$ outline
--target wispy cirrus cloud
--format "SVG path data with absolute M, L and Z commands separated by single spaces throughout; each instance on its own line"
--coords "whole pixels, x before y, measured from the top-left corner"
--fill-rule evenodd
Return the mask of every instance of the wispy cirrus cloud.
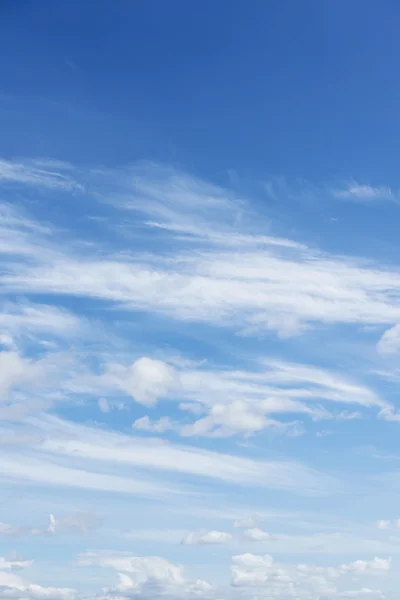
M 232 539 L 233 536 L 229 533 L 220 531 L 213 530 L 208 532 L 198 533 L 189 533 L 182 539 L 181 543 L 184 545 L 217 545 L 229 543 Z
M 169 240 L 169 250 L 162 244 L 162 251 L 113 253 L 99 247 L 79 245 L 79 258 L 74 250 L 75 239 L 69 252 L 54 239 L 34 231 L 25 231 L 21 241 L 21 227 L 17 230 L 5 222 L 4 226 L 17 238 L 7 250 L 24 254 L 24 248 L 31 248 L 30 264 L 10 262 L 1 279 L 6 291 L 34 294 L 71 295 L 106 301 L 129 310 L 144 310 L 171 317 L 180 321 L 195 321 L 231 327 L 248 333 L 265 330 L 275 330 L 283 337 L 299 333 L 318 324 L 395 324 L 400 318 L 400 273 L 377 265 L 365 264 L 354 258 L 327 254 L 289 240 L 259 234 L 260 222 L 246 214 L 244 201 L 237 202 L 230 192 L 220 189 L 211 192 L 207 184 L 178 173 L 155 168 L 148 170 L 126 170 L 111 198 L 126 220 L 132 212 L 145 215 L 142 233 L 153 230 L 154 222 L 147 219 L 151 212 L 164 227 L 159 243 Z M 88 174 L 94 181 L 92 185 L 96 189 L 96 177 L 103 181 L 104 174 L 93 171 Z M 183 229 L 187 230 L 192 245 L 192 252 L 186 252 L 187 235 L 182 238 Z M 121 172 L 106 176 L 116 183 Z
M 50 190 L 54 190 L 75 191 L 84 189 L 71 175 L 73 170 L 70 164 L 57 161 L 41 159 L 15 161 L 2 159 L 0 162 L 0 182 L 16 184 L 29 185 Z
M 0 536 L 17 538 L 22 537 L 32 537 L 53 535 L 60 532 L 79 533 L 86 533 L 96 528 L 100 525 L 100 519 L 93 514 L 87 513 L 75 513 L 77 514 L 64 515 L 59 518 L 55 518 L 53 514 L 49 514 L 49 521 L 46 526 L 32 527 L 28 527 L 24 525 L 17 525 L 6 523 L 0 523 Z
M 345 188 L 333 190 L 333 195 L 338 198 L 347 200 L 351 200 L 365 202 L 370 202 L 382 200 L 395 200 L 396 196 L 390 187 L 385 185 L 377 186 L 372 186 L 368 184 L 362 184 L 352 181 Z
M 76 467 L 81 460 L 96 461 L 100 464 L 113 464 L 124 472 L 124 467 L 134 467 L 145 470 L 149 473 L 166 472 L 217 480 L 230 484 L 269 487 L 276 489 L 285 489 L 301 493 L 322 494 L 340 488 L 340 483 L 333 477 L 319 473 L 298 462 L 254 460 L 225 453 L 212 451 L 180 444 L 162 443 L 156 439 L 144 440 L 140 438 L 71 423 L 54 417 L 31 418 L 31 427 L 44 438 L 36 447 L 41 453 L 40 460 L 47 461 L 56 457 L 70 457 L 71 466 L 65 474 L 67 478 L 62 482 L 63 467 L 58 467 L 54 472 L 54 484 L 59 485 L 71 485 L 70 481 L 73 474 L 72 464 Z M 94 473 L 79 485 L 90 487 L 92 478 L 94 487 L 104 481 L 105 486 L 112 483 L 108 474 L 103 481 L 100 475 Z M 15 471 L 15 476 L 25 477 L 29 469 L 28 465 L 22 466 L 22 457 L 13 459 L 18 467 Z M 38 482 L 52 471 L 43 465 L 43 476 L 34 468 Z M 127 486 L 126 491 L 134 493 L 136 481 Z M 114 489 L 124 491 L 124 480 Z M 39 468 L 38 457 L 31 463 Z M 141 484 L 137 482 L 139 494 Z M 3 468 L 11 471 L 12 466 Z M 49 474 L 49 484 L 53 480 Z

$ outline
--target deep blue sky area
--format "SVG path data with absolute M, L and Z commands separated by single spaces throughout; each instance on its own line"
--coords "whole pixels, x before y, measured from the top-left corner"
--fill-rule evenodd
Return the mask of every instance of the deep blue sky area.
M 348 0 L 327 1 L 269 0 L 201 2 L 150 0 L 39 2 L 2 0 L 0 9 L 1 97 L 1 126 L 3 147 L 9 156 L 19 155 L 22 139 L 25 148 L 42 155 L 57 155 L 62 159 L 117 164 L 143 157 L 176 163 L 217 179 L 233 168 L 251 176 L 268 173 L 316 180 L 348 177 L 349 171 L 357 179 L 369 168 L 377 179 L 398 178 L 400 38 L 398 32 L 400 5 L 394 1 Z

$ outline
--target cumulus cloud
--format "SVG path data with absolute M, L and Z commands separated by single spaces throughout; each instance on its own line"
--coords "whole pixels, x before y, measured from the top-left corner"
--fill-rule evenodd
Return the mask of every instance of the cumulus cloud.
M 107 372 L 103 377 L 103 380 L 106 385 L 113 385 L 132 397 L 138 402 L 145 405 L 152 405 L 159 399 L 166 396 L 170 391 L 176 387 L 178 382 L 176 373 L 173 367 L 160 360 L 156 360 L 146 357 L 141 357 L 128 367 L 121 365 L 109 365 Z
M 378 558 L 368 561 L 359 560 L 348 564 L 343 564 L 338 567 L 324 566 L 305 564 L 286 564 L 275 562 L 270 555 L 256 555 L 248 553 L 232 557 L 232 586 L 242 588 L 263 587 L 266 593 L 272 597 L 293 598 L 334 598 L 340 596 L 346 597 L 346 593 L 356 597 L 364 593 L 359 590 L 351 591 L 343 591 L 338 588 L 338 583 L 350 574 L 354 575 L 369 574 L 381 576 L 387 574 L 390 569 L 391 560 Z
M 208 416 L 202 418 L 196 421 L 192 424 L 182 428 L 181 432 L 185 436 L 207 435 L 219 437 L 224 437 L 229 436 L 235 433 L 241 433 L 250 434 L 264 429 L 270 427 L 283 431 L 287 431 L 292 427 L 293 429 L 293 424 L 284 424 L 276 420 L 269 418 L 265 415 L 265 409 L 262 402 L 254 404 L 238 400 L 227 404 L 216 403 L 210 408 Z
M 79 555 L 78 561 L 81 566 L 95 565 L 103 567 L 109 567 L 114 569 L 139 575 L 143 575 L 147 578 L 174 584 L 182 584 L 184 580 L 182 567 L 176 565 L 163 558 L 156 556 L 145 556 L 143 557 L 132 555 L 126 552 L 120 552 L 104 550 L 94 550 L 85 552 Z
M 35 584 L 29 583 L 19 576 L 0 570 L 0 598 L 7 600 L 77 600 L 77 594 L 75 590 L 68 588 L 45 587 Z
M 159 556 L 148 556 L 138 557 L 125 552 L 116 552 L 104 550 L 83 552 L 78 558 L 79 564 L 83 566 L 93 565 L 113 569 L 123 572 L 118 574 L 118 583 L 113 587 L 103 590 L 102 600 L 108 600 L 117 599 L 122 600 L 135 597 L 148 598 L 183 598 L 209 598 L 215 588 L 205 580 L 191 580 L 186 577 L 182 566 L 173 563 Z
M 348 564 L 344 564 L 340 566 L 340 571 L 344 572 L 359 573 L 367 572 L 370 573 L 375 573 L 388 572 L 391 568 L 391 558 L 385 559 L 377 557 L 369 561 L 362 560 L 358 560 Z
M 39 363 L 26 358 L 21 357 L 17 352 L 11 351 L 0 352 L 0 402 L 5 400 L 13 387 L 21 386 L 21 383 L 28 383 L 32 384 L 36 380 L 45 374 Z

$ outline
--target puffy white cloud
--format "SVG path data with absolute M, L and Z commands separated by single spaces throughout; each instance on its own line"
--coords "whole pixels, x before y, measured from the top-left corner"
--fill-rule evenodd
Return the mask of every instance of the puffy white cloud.
M 246 554 L 238 555 L 232 557 L 233 566 L 232 567 L 232 585 L 240 587 L 243 586 L 256 586 L 265 584 L 268 581 L 269 575 L 273 565 L 273 558 L 269 555 L 260 556 L 247 553 Z
M 344 564 L 339 567 L 342 572 L 358 573 L 362 573 L 366 572 L 371 573 L 377 573 L 386 572 L 390 571 L 391 567 L 391 558 L 385 559 L 377 557 L 373 559 L 368 561 L 362 560 L 358 560 L 348 564 Z
M 124 552 L 116 552 L 105 550 L 95 550 L 93 551 L 88 551 L 79 555 L 78 560 L 79 564 L 83 566 L 94 565 L 105 567 L 109 567 L 116 570 L 128 572 L 134 574 L 140 578 L 149 579 L 170 584 L 180 584 L 184 582 L 184 579 L 182 567 L 178 566 L 163 558 L 156 556 L 148 556 L 140 557 Z
M 229 542 L 232 540 L 232 536 L 230 533 L 218 531 L 213 530 L 208 532 L 202 533 L 190 533 L 185 536 L 182 540 L 182 544 L 187 545 L 196 545 L 219 544 L 224 544 Z
M 12 388 L 17 386 L 21 386 L 22 383 L 31 383 L 39 377 L 44 376 L 44 372 L 39 363 L 36 363 L 29 359 L 21 357 L 16 351 L 4 351 L 0 353 L 0 402 L 4 402 Z
M 376 558 L 370 561 L 357 561 L 337 567 L 330 567 L 302 564 L 295 565 L 275 562 L 270 555 L 261 556 L 248 553 L 232 557 L 232 586 L 241 588 L 262 587 L 267 597 L 300 598 L 310 600 L 316 597 L 320 598 L 353 597 L 362 596 L 368 588 L 348 592 L 340 590 L 338 586 L 341 581 L 345 582 L 348 575 L 386 575 L 390 567 L 390 559 L 384 559 Z M 372 595 L 377 593 L 377 598 L 381 598 L 381 592 L 374 590 Z
M 34 584 L 29 583 L 17 575 L 0 570 L 0 598 L 6 600 L 74 600 L 78 597 L 75 590 L 68 588 L 44 587 Z
M 116 552 L 105 550 L 83 552 L 78 558 L 79 564 L 83 566 L 94 565 L 103 568 L 110 568 L 123 573 L 118 573 L 118 582 L 115 587 L 104 590 L 104 595 L 94 597 L 103 600 L 123 600 L 133 598 L 167 598 L 171 600 L 177 598 L 209 598 L 214 597 L 213 593 L 215 588 L 205 580 L 191 580 L 186 578 L 182 567 L 158 556 L 148 556 L 140 557 L 131 555 L 126 552 Z
M 203 368 L 180 371 L 181 392 L 188 400 L 195 399 L 203 404 L 203 416 L 190 425 L 186 425 L 181 428 L 181 434 L 188 436 L 199 435 L 227 436 L 237 433 L 248 435 L 268 427 L 285 433 L 294 435 L 299 432 L 299 425 L 296 421 L 292 423 L 284 423 L 277 419 L 278 415 L 293 414 L 299 416 L 306 415 L 315 421 L 326 419 L 349 420 L 361 417 L 360 411 L 352 411 L 342 410 L 337 413 L 316 402 L 357 404 L 363 407 L 376 407 L 381 409 L 381 417 L 386 418 L 393 409 L 387 402 L 371 389 L 337 373 L 308 365 L 279 361 L 270 358 L 260 360 L 259 369 L 251 371 L 234 371 L 212 370 Z
M 103 377 L 103 380 L 106 385 L 112 385 L 120 389 L 132 397 L 138 402 L 145 405 L 152 405 L 159 399 L 166 396 L 169 392 L 177 386 L 178 382 L 177 376 L 173 367 L 160 360 L 156 360 L 146 357 L 141 357 L 128 367 L 121 365 L 109 365 L 107 372 Z
M 385 530 L 389 528 L 390 526 L 390 521 L 388 520 L 379 520 L 377 523 L 377 525 L 378 529 Z
M 252 404 L 241 400 L 237 400 L 227 404 L 216 403 L 210 408 L 208 416 L 204 417 L 190 425 L 182 427 L 182 432 L 183 436 L 211 435 L 219 437 L 223 437 L 238 433 L 250 434 L 261 430 L 267 427 L 273 427 L 284 430 L 287 426 L 273 419 L 267 418 L 259 404 Z

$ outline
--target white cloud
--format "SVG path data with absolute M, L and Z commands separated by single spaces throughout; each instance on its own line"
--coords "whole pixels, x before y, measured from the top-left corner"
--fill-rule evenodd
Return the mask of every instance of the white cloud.
M 149 416 L 138 419 L 133 426 L 147 431 L 162 432 L 172 428 L 184 436 L 206 436 L 223 437 L 239 434 L 247 436 L 267 428 L 273 428 L 276 432 L 297 435 L 303 431 L 298 422 L 284 422 L 272 417 L 281 414 L 290 414 L 305 415 L 315 421 L 323 419 L 351 420 L 363 416 L 359 411 L 349 411 L 331 412 L 319 403 L 328 401 L 348 404 L 352 403 L 367 407 L 373 406 L 386 407 L 390 406 L 371 389 L 339 374 L 307 365 L 283 362 L 272 359 L 263 359 L 254 371 L 229 371 L 205 369 L 201 365 L 196 369 L 188 368 L 175 369 L 171 374 L 167 371 L 166 380 L 168 384 L 163 394 L 171 396 L 173 391 L 188 400 L 179 404 L 180 410 L 203 414 L 201 418 L 181 426 L 163 418 L 159 421 L 152 422 Z M 119 386 L 128 389 L 126 367 L 119 365 L 113 365 L 114 376 L 110 382 L 109 372 L 100 380 L 110 388 Z M 161 363 L 165 368 L 170 369 L 166 363 Z
M 145 440 L 118 433 L 113 433 L 72 423 L 48 416 L 33 420 L 37 432 L 42 432 L 44 439 L 40 446 L 41 451 L 54 456 L 68 456 L 72 459 L 81 461 L 85 459 L 107 464 L 136 466 L 145 469 L 183 473 L 234 483 L 291 490 L 303 493 L 325 493 L 341 485 L 335 479 L 307 467 L 297 462 L 275 461 L 260 461 L 178 444 L 162 443 L 158 440 Z M 151 492 L 151 488 L 137 480 L 128 480 L 124 477 L 90 472 L 79 483 L 82 487 L 111 486 L 115 477 L 115 490 L 141 493 Z M 36 462 L 32 464 L 34 474 L 38 481 L 45 478 L 45 473 L 53 473 L 49 480 L 60 485 L 78 485 L 72 474 L 81 473 L 80 469 L 68 469 L 60 466 L 54 467 L 43 461 L 43 473 L 35 468 Z M 18 472 L 29 473 L 29 468 L 18 461 Z M 2 468 L 2 462 L 0 458 L 0 473 Z M 11 463 L 7 463 L 11 472 Z M 61 475 L 65 469 L 65 478 Z
M 143 431 L 158 433 L 162 433 L 174 428 L 174 425 L 168 417 L 163 417 L 156 421 L 152 422 L 148 416 L 144 416 L 144 417 L 137 419 L 132 425 L 133 428 Z
M 246 435 L 269 428 L 292 435 L 299 433 L 298 423 L 282 422 L 273 417 L 281 414 L 290 414 L 305 415 L 315 421 L 326 419 L 349 420 L 362 417 L 362 412 L 343 410 L 336 412 L 330 411 L 320 404 L 330 402 L 391 409 L 390 405 L 371 389 L 337 373 L 307 365 L 278 361 L 270 358 L 260 360 L 259 369 L 251 371 L 228 371 L 199 368 L 180 371 L 181 393 L 188 400 L 195 400 L 203 404 L 203 416 L 192 424 L 187 424 L 180 429 L 181 434 L 187 436 L 208 436 L 223 437 L 240 433 Z M 385 418 L 385 413 L 381 413 L 381 417 Z
M 182 391 L 189 398 L 193 398 L 206 404 L 224 400 L 226 402 L 231 401 L 232 396 L 242 400 L 263 401 L 262 405 L 265 412 L 271 414 L 282 412 L 307 412 L 316 419 L 324 417 L 324 411 L 319 413 L 315 401 L 328 401 L 349 404 L 358 404 L 365 407 L 381 407 L 388 406 L 387 402 L 379 397 L 373 390 L 339 373 L 305 364 L 280 361 L 271 358 L 259 359 L 260 365 L 257 370 L 239 371 L 198 369 L 194 370 L 181 371 L 180 376 Z M 312 406 L 306 406 L 298 400 L 312 400 Z
M 378 530 L 379 529 L 384 530 L 389 528 L 390 524 L 390 521 L 388 520 L 379 520 L 377 523 Z
M 102 521 L 93 513 L 80 513 L 66 515 L 57 519 L 50 513 L 49 520 L 49 525 L 47 531 L 52 534 L 55 534 L 60 532 L 81 533 L 85 534 L 99 527 Z
M 100 596 L 101 600 L 122 600 L 139 597 L 144 598 L 167 598 L 171 600 L 177 598 L 210 598 L 214 590 L 213 586 L 204 580 L 190 580 L 185 577 L 183 567 L 158 556 L 135 556 L 125 552 L 117 552 L 105 550 L 95 550 L 83 553 L 78 557 L 78 561 L 81 566 L 95 565 L 104 568 L 110 568 L 123 572 L 118 574 L 118 582 L 115 587 L 103 590 L 104 595 Z
M 387 186 L 373 186 L 366 184 L 360 184 L 352 181 L 347 187 L 341 190 L 335 190 L 334 195 L 339 198 L 362 201 L 369 201 L 387 199 L 393 198 L 393 194 L 391 188 Z
M 377 573 L 386 572 L 390 571 L 391 567 L 391 558 L 385 559 L 376 557 L 369 561 L 362 560 L 358 560 L 354 562 L 348 564 L 344 564 L 340 566 L 340 571 L 344 572 L 357 573 L 362 573 L 366 572 L 371 573 Z
M 109 404 L 107 400 L 104 398 L 100 398 L 98 401 L 98 406 L 100 410 L 102 413 L 106 413 L 110 412 L 111 409 Z
M 229 543 L 232 539 L 232 535 L 230 533 L 218 531 L 213 530 L 205 533 L 190 533 L 185 536 L 182 540 L 182 544 L 187 545 L 205 545 L 209 544 L 214 545 Z
M 108 366 L 107 373 L 103 376 L 102 380 L 106 385 L 118 388 L 134 398 L 138 402 L 145 405 L 152 405 L 159 399 L 166 396 L 170 391 L 176 387 L 178 382 L 175 370 L 164 362 L 146 357 L 141 357 L 128 367 L 116 364 Z
M 242 457 L 240 447 L 225 440 L 212 440 L 214 451 L 201 449 L 199 439 L 187 445 L 110 431 L 102 426 L 86 426 L 46 416 L 31 418 L 29 414 L 60 400 L 87 403 L 81 414 L 90 422 L 93 405 L 106 414 L 118 406 L 119 396 L 128 396 L 149 407 L 164 398 L 185 410 L 184 425 L 167 417 L 147 416 L 135 420 L 134 429 L 160 434 L 172 429 L 186 435 L 251 435 L 269 428 L 286 432 L 288 414 L 303 418 L 344 420 L 364 415 L 369 408 L 381 410 L 380 417 L 398 421 L 395 409 L 370 387 L 330 369 L 266 358 L 247 368 L 235 356 L 235 367 L 185 359 L 173 362 L 152 347 L 152 335 L 144 340 L 124 328 L 131 317 L 122 311 L 144 311 L 185 323 L 197 321 L 251 335 L 271 330 L 283 337 L 302 333 L 314 327 L 350 324 L 393 326 L 400 321 L 400 275 L 394 270 L 353 258 L 326 254 L 288 239 L 264 235 L 265 223 L 251 216 L 248 204 L 229 192 L 169 169 L 149 168 L 96 173 L 54 164 L 0 164 L 0 180 L 34 185 L 49 190 L 82 191 L 79 181 L 87 179 L 97 198 L 103 194 L 100 183 L 108 180 L 109 200 L 126 212 L 116 215 L 131 227 L 131 214 L 144 243 L 148 234 L 159 243 L 130 248 L 131 241 L 97 238 L 92 230 L 87 240 L 36 222 L 6 205 L 0 211 L 0 250 L 5 258 L 1 278 L 6 294 L 45 297 L 50 304 L 6 304 L 0 317 L 0 335 L 7 351 L 0 356 L 0 384 L 7 401 L 0 406 L 0 417 L 20 417 L 19 422 L 4 428 L 6 443 L 14 435 L 14 447 L 0 458 L 0 478 L 8 485 L 23 484 L 23 489 L 52 488 L 67 505 L 77 492 L 109 498 L 112 518 L 125 520 L 118 507 L 131 502 L 118 494 L 170 500 L 177 512 L 191 507 L 175 501 L 178 495 L 209 505 L 221 501 L 218 511 L 225 512 L 225 499 L 235 484 L 248 488 L 232 492 L 242 495 L 257 487 L 315 494 L 341 490 L 344 484 L 298 461 L 260 460 L 256 443 Z M 237 597 L 249 584 L 263 585 L 262 596 L 307 599 L 375 594 L 369 587 L 347 592 L 347 581 L 339 588 L 338 580 L 388 572 L 390 559 L 362 560 L 331 567 L 289 565 L 274 562 L 272 558 L 245 555 L 233 561 L 233 591 L 217 590 L 217 598 Z M 128 553 L 93 553 L 89 567 L 121 569 L 120 579 L 97 595 L 98 599 L 212 597 L 213 591 L 208 582 L 185 579 L 182 567 L 159 557 L 135 557 Z M 365 542 L 362 552 L 389 547 L 391 540 L 372 540 L 326 532 L 313 535 L 273 535 L 278 552 L 315 552 L 318 545 L 326 552 L 349 553 Z M 119 347 L 93 344 L 94 333 L 84 326 L 84 319 L 58 307 L 61 294 L 73 298 L 68 304 L 83 309 L 106 308 L 111 330 L 124 329 L 124 341 Z M 4 535 L 46 535 L 65 532 L 83 533 L 97 527 L 92 517 L 55 510 L 49 525 L 37 529 L 3 524 L 0 529 Z M 75 598 L 74 591 L 52 590 L 10 580 L 0 596 L 19 598 Z M 190 533 L 187 542 L 198 544 L 227 543 L 233 537 L 212 517 L 202 533 Z M 244 529 L 235 541 L 269 539 L 253 518 L 236 524 Z M 48 348 L 49 338 L 75 347 L 63 357 Z M 199 490 L 213 492 L 213 479 L 224 492 L 215 499 L 197 495 Z M 255 507 L 249 499 L 231 519 L 242 516 Z M 14 567 L 1 569 L 9 576 L 22 561 L 14 560 Z M 280 456 L 280 439 L 269 456 Z M 203 553 L 226 553 L 226 549 L 211 548 Z M 178 525 L 188 531 L 198 528 L 185 522 Z M 79 297 L 91 300 L 90 304 L 78 302 Z M 368 196 L 364 188 L 356 192 Z
M 28 528 L 24 526 L 13 525 L 6 523 L 0 523 L 0 536 L 13 537 L 18 537 L 26 535 L 38 536 L 43 534 L 44 530 L 37 528 Z
M 0 313 L 0 330 L 7 331 L 11 336 L 19 337 L 28 333 L 49 333 L 53 335 L 61 335 L 67 338 L 76 333 L 82 323 L 81 319 L 67 310 L 48 305 L 27 303 L 22 304 L 6 303 L 1 306 Z
M 128 310 L 140 310 L 167 315 L 182 321 L 193 320 L 232 327 L 239 331 L 274 330 L 284 336 L 300 332 L 320 323 L 331 325 L 341 323 L 392 325 L 400 321 L 400 307 L 396 299 L 400 296 L 400 276 L 396 271 L 383 268 L 378 265 L 367 265 L 354 258 L 324 254 L 294 241 L 260 235 L 261 224 L 257 216 L 249 217 L 248 204 L 227 191 L 170 170 L 155 166 L 150 168 L 102 173 L 90 171 L 85 176 L 99 179 L 91 184 L 96 196 L 102 196 L 101 188 L 105 180 L 116 188 L 112 192 L 113 203 L 128 211 L 134 210 L 151 218 L 151 224 L 164 232 L 167 239 L 173 238 L 170 253 L 139 254 L 115 254 L 80 244 L 78 256 L 72 244 L 69 252 L 54 240 L 50 242 L 43 233 L 16 229 L 15 224 L 5 220 L 5 231 L 12 230 L 13 249 L 34 258 L 32 265 L 9 263 L 1 281 L 7 291 L 28 293 L 69 294 L 114 302 Z M 352 191 L 367 196 L 367 186 L 359 186 Z M 187 245 L 190 240 L 196 252 L 187 253 Z M 4 249 L 9 253 L 11 247 L 9 242 Z
M 378 414 L 378 417 L 387 421 L 394 422 L 400 422 L 400 413 L 395 411 L 396 410 L 392 407 L 385 407 L 380 410 Z
M 251 529 L 246 529 L 243 534 L 245 538 L 251 541 L 259 542 L 269 540 L 271 539 L 271 535 L 265 531 L 262 530 L 258 528 L 249 528 Z
M 28 583 L 20 577 L 12 573 L 7 573 L 0 570 L 0 598 L 4 598 L 4 600 L 75 600 L 77 595 L 75 590 L 67 588 L 43 587 L 39 585 Z
M 173 584 L 178 584 L 183 583 L 184 579 L 181 567 L 175 565 L 163 558 L 156 556 L 150 556 L 140 557 L 124 552 L 117 552 L 105 550 L 93 550 L 80 554 L 78 559 L 79 564 L 83 566 L 92 565 L 97 565 L 103 567 L 109 567 L 119 571 L 129 572 L 146 578 Z
M 62 517 L 56 519 L 53 514 L 49 514 L 49 523 L 47 526 L 35 527 L 30 527 L 19 525 L 13 525 L 4 523 L 0 523 L 0 536 L 10 537 L 39 536 L 43 536 L 62 532 L 77 533 L 86 533 L 99 527 L 101 522 L 99 518 L 92 513 L 82 513 L 67 514 Z
M 20 421 L 33 413 L 43 411 L 48 408 L 55 402 L 65 398 L 72 389 L 68 389 L 71 382 L 83 368 L 76 353 L 40 351 L 39 356 L 34 358 L 24 356 L 15 349 L 0 352 L 0 421 Z
M 382 575 L 387 574 L 390 568 L 390 559 L 382 559 L 376 558 L 370 561 L 357 561 L 337 567 L 329 567 L 305 564 L 287 564 L 275 562 L 270 555 L 261 556 L 248 553 L 232 557 L 232 585 L 240 588 L 263 587 L 265 594 L 269 597 L 296 598 L 330 598 L 363 595 L 368 595 L 359 590 L 351 591 L 341 591 L 337 586 L 341 580 L 345 581 L 349 574 L 356 575 L 365 574 Z
M 13 570 L 11 571 L 20 570 L 26 568 L 32 565 L 34 561 L 26 560 L 15 552 L 11 552 L 5 557 L 0 557 L 0 570 Z
M 51 486 L 65 488 L 74 488 L 90 490 L 101 490 L 107 492 L 137 495 L 151 498 L 169 494 L 176 494 L 180 491 L 166 485 L 149 482 L 136 478 L 116 475 L 79 468 L 70 467 L 59 464 L 52 460 L 10 453 L 5 457 L 0 458 L 0 476 L 8 481 L 12 480 L 23 481 L 27 484 Z
M 398 324 L 384 332 L 377 344 L 377 351 L 381 354 L 393 354 L 397 352 L 400 347 L 400 325 Z
M 257 411 L 257 407 L 243 401 L 237 400 L 229 404 L 214 404 L 209 411 L 209 415 L 198 420 L 191 425 L 183 427 L 182 434 L 186 436 L 207 435 L 212 435 L 220 437 L 228 436 L 237 432 L 246 433 L 250 433 L 262 430 L 268 426 L 273 427 L 279 427 L 280 423 L 266 417 L 261 411 Z
M 26 184 L 41 188 L 52 190 L 79 191 L 83 190 L 82 186 L 78 183 L 70 176 L 71 166 L 65 163 L 48 161 L 33 160 L 28 160 L 17 162 L 3 160 L 0 160 L 0 182 L 5 183 Z
M 99 409 L 102 413 L 106 414 L 114 410 L 124 411 L 128 409 L 127 405 L 123 402 L 119 401 L 114 401 L 104 398 L 99 398 L 97 404 Z M 85 391 L 90 394 L 90 388 Z
M 43 369 L 41 368 L 40 363 L 35 363 L 34 361 L 19 356 L 17 352 L 13 351 L 0 352 L 0 402 L 4 402 L 5 399 L 7 399 L 9 391 L 14 387 L 19 386 L 23 383 L 31 383 L 36 379 L 44 375 Z
M 361 598 L 365 597 L 372 598 L 376 598 L 377 600 L 384 599 L 386 595 L 382 591 L 366 588 L 362 588 L 358 590 L 351 590 L 342 592 L 338 592 L 336 595 L 339 597 L 348 598 Z
M 258 518 L 253 516 L 249 516 L 249 517 L 242 519 L 235 520 L 234 525 L 235 528 L 252 528 L 257 527 L 259 519 Z

